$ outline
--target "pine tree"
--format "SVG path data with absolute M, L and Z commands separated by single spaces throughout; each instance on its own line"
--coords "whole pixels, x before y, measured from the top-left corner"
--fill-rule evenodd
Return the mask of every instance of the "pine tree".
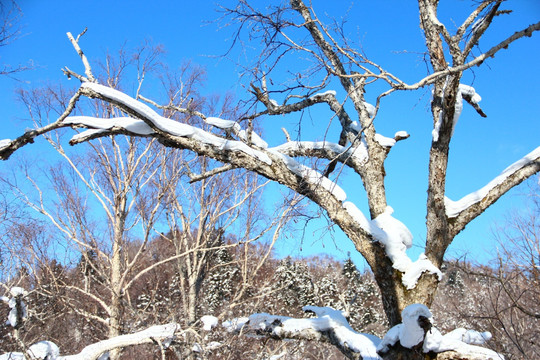
M 235 281 L 239 273 L 239 269 L 235 264 L 232 256 L 226 248 L 222 247 L 215 251 L 214 262 L 211 272 L 206 280 L 206 292 L 205 296 L 208 304 L 208 309 L 210 313 L 212 313 L 223 304 L 228 301 L 233 294 L 236 281 Z
M 276 284 L 276 288 L 279 289 L 278 296 L 289 308 L 300 308 L 306 305 L 315 305 L 315 286 L 313 282 L 307 265 L 303 262 L 293 262 L 291 258 L 287 257 L 286 259 L 282 260 L 279 264 L 275 274 Z
M 345 262 L 343 266 L 342 273 L 342 275 L 346 278 L 350 280 L 358 280 L 360 276 L 360 274 L 356 267 L 356 266 L 352 261 L 350 257 L 345 261 Z

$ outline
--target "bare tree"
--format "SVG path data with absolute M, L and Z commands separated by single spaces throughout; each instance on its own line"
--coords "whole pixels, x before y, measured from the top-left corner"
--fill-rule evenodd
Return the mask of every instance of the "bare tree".
M 528 206 L 518 211 L 509 218 L 504 225 L 496 229 L 496 235 L 499 251 L 494 271 L 482 273 L 478 276 L 488 283 L 487 300 L 482 302 L 479 307 L 479 313 L 468 315 L 479 321 L 489 322 L 491 328 L 497 339 L 496 344 L 499 349 L 513 359 L 530 359 L 537 358 L 540 354 L 540 350 L 537 339 L 540 335 L 540 229 L 540 205 L 539 196 L 540 185 L 537 179 L 531 179 L 528 198 L 525 202 Z
M 263 216 L 260 198 L 262 190 L 269 181 L 262 182 L 256 174 L 239 169 L 198 179 L 195 173 L 212 166 L 213 160 L 156 145 L 154 140 L 113 136 L 100 139 L 84 154 L 73 154 L 63 149 L 59 133 L 49 133 L 46 138 L 60 156 L 62 161 L 43 170 L 43 176 L 34 175 L 36 168 L 21 164 L 30 189 L 19 180 L 2 179 L 3 184 L 10 186 L 24 205 L 37 211 L 57 230 L 55 236 L 68 243 L 68 250 L 80 254 L 75 267 L 60 271 L 44 256 L 50 247 L 38 239 L 19 249 L 31 236 L 14 236 L 16 232 L 11 228 L 10 254 L 30 257 L 29 266 L 34 276 L 36 291 L 51 301 L 61 301 L 64 311 L 73 313 L 93 324 L 94 328 L 90 336 L 79 341 L 80 346 L 106 337 L 113 339 L 149 323 L 173 321 L 178 325 L 178 332 L 186 335 L 180 348 L 183 355 L 191 355 L 194 341 L 202 342 L 197 334 L 202 301 L 200 290 L 217 251 L 241 247 L 243 255 L 238 257 L 238 269 L 242 280 L 230 297 L 230 307 L 239 306 L 247 297 L 246 290 L 269 255 L 273 244 L 290 217 L 290 206 L 272 219 Z M 172 104 L 188 102 L 191 109 L 212 108 L 196 92 L 203 74 L 202 69 L 185 65 L 178 74 L 163 72 L 159 74 Z M 122 51 L 118 57 L 108 56 L 103 68 L 105 75 L 103 81 L 115 87 L 123 86 L 123 71 L 135 62 L 139 75 L 139 90 L 145 76 L 149 76 L 159 56 L 159 49 L 145 46 L 132 57 Z M 38 126 L 66 102 L 64 88 L 48 87 L 20 92 L 21 99 L 26 106 L 33 121 Z M 151 294 L 150 304 L 166 285 L 161 281 L 152 281 L 152 276 L 171 268 L 174 263 L 176 270 L 169 278 L 157 276 L 166 282 L 177 282 L 180 301 L 175 306 L 167 302 L 165 311 L 153 311 L 156 307 L 140 306 L 136 293 Z M 274 230 L 274 239 L 259 253 L 260 258 L 247 264 L 254 256 L 250 246 Z M 93 111 L 101 116 L 114 116 L 118 110 L 105 104 L 91 104 Z M 179 121 L 201 121 L 191 115 L 177 112 L 172 115 Z M 22 230 L 30 230 L 47 235 L 35 226 L 23 226 L 21 221 L 15 223 Z M 219 112 L 234 112 L 226 98 Z M 113 347 L 110 356 L 117 357 L 120 349 Z M 170 229 L 164 234 L 157 229 Z M 187 184 L 196 180 L 195 186 Z M 54 199 L 44 194 L 54 194 Z
M 7 46 L 21 35 L 21 30 L 19 24 L 20 19 L 22 15 L 22 12 L 16 1 L 12 0 L 0 2 L 0 48 Z M 12 77 L 17 73 L 26 70 L 31 69 L 32 65 L 19 65 L 15 66 L 4 64 L 0 64 L 0 75 L 4 75 Z
M 252 111 L 233 121 L 210 116 L 187 106 L 161 105 L 139 94 L 133 97 L 97 81 L 89 63 L 79 45 L 80 36 L 76 38 L 68 34 L 85 67 L 84 76 L 65 67 L 65 75 L 81 80 L 81 85 L 71 98 L 62 114 L 52 123 L 27 132 L 18 138 L 1 142 L 0 157 L 6 159 L 19 148 L 33 141 L 36 136 L 64 127 L 81 127 L 89 129 L 71 138 L 70 145 L 116 134 L 154 138 L 166 147 L 186 149 L 224 164 L 200 174 L 199 179 L 235 168 L 244 168 L 277 182 L 308 198 L 323 209 L 334 224 L 342 229 L 370 265 L 382 294 L 384 309 L 390 325 L 401 323 L 401 313 L 411 304 L 431 305 L 441 274 L 439 269 L 448 246 L 459 232 L 510 189 L 540 170 L 540 148 L 536 149 L 504 171 L 499 177 L 478 191 L 454 203 L 445 196 L 446 172 L 453 129 L 466 100 L 483 117 L 475 89 L 460 83 L 463 73 L 508 47 L 515 41 L 540 30 L 540 22 L 517 31 L 486 51 L 473 56 L 472 51 L 497 17 L 509 11 L 501 9 L 502 0 L 487 0 L 479 3 L 453 34 L 437 17 L 438 0 L 419 0 L 420 25 L 423 30 L 431 73 L 411 84 L 375 63 L 350 46 L 339 27 L 335 29 L 322 23 L 313 8 L 301 0 L 291 0 L 289 4 L 272 7 L 266 12 L 260 12 L 245 1 L 240 1 L 237 7 L 225 10 L 240 23 L 240 28 L 250 30 L 266 46 L 261 53 L 261 60 L 272 70 L 284 56 L 299 52 L 311 59 L 316 66 L 307 71 L 322 80 L 318 85 L 304 84 L 305 75 L 293 79 L 294 84 L 273 90 L 260 68 L 252 71 L 257 75 L 251 84 L 251 91 L 256 102 L 265 108 L 260 112 Z M 403 223 L 393 217 L 387 202 L 385 183 L 385 160 L 396 142 L 408 138 L 408 134 L 399 131 L 392 139 L 383 136 L 375 130 L 375 120 L 383 99 L 396 92 L 432 87 L 431 111 L 433 126 L 433 135 L 429 156 L 426 251 L 417 261 L 410 260 L 404 252 L 411 244 L 411 234 Z M 309 108 L 318 104 L 327 105 L 340 123 L 341 131 L 337 142 L 292 141 L 288 135 L 286 144 L 271 148 L 256 133 L 253 122 L 261 116 L 283 115 Z M 346 194 L 337 183 L 340 171 L 335 171 L 338 166 L 351 169 L 366 190 L 369 215 L 364 215 L 357 205 L 347 200 Z M 73 116 L 73 110 L 81 98 L 100 100 L 118 109 L 130 118 Z M 364 102 L 364 92 L 372 82 L 383 82 L 389 89 L 379 94 L 375 106 Z M 171 120 L 168 111 L 186 113 L 200 118 L 210 129 Z M 335 91 L 325 91 L 332 80 L 341 86 L 345 95 L 340 101 Z M 336 343 L 347 356 L 354 357 L 355 349 Z M 271 97 L 277 93 L 287 96 L 280 104 Z M 418 356 L 413 350 L 401 349 L 401 353 Z M 336 334 L 326 334 L 329 340 L 335 344 Z M 306 166 L 300 158 L 312 159 Z M 326 316 L 324 311 L 314 310 L 317 315 Z M 151 105 L 162 111 L 165 116 L 160 115 Z

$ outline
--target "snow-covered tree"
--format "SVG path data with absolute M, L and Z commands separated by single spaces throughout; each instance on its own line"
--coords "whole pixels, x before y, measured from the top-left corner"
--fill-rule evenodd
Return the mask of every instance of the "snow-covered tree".
M 221 247 L 215 251 L 209 274 L 207 277 L 204 296 L 206 301 L 208 302 L 208 309 L 210 314 L 214 313 L 215 310 L 224 303 L 231 300 L 234 293 L 234 289 L 238 281 L 239 270 L 238 265 L 230 253 L 228 249 Z
M 357 280 L 360 276 L 360 274 L 356 266 L 352 261 L 350 257 L 344 262 L 344 263 L 342 271 L 343 276 L 348 279 L 352 281 Z
M 428 75 L 410 82 L 407 75 L 395 74 L 350 45 L 340 26 L 325 25 L 310 4 L 302 0 L 291 0 L 261 11 L 245 0 L 240 0 L 235 8 L 223 9 L 239 26 L 238 37 L 247 30 L 252 40 L 262 43 L 260 60 L 252 70 L 254 77 L 249 85 L 253 100 L 264 109 L 249 108 L 246 114 L 230 120 L 192 109 L 188 104 L 178 104 L 172 99 L 152 99 L 140 89 L 134 95 L 123 92 L 97 79 L 79 44 L 80 37 L 69 36 L 84 65 L 84 76 L 66 67 L 64 73 L 82 84 L 67 102 L 64 111 L 52 122 L 13 138 L 0 141 L 0 158 L 6 159 L 19 148 L 32 142 L 35 137 L 53 130 L 66 127 L 87 129 L 73 136 L 70 143 L 77 144 L 108 136 L 121 134 L 155 139 L 165 147 L 188 150 L 222 164 L 207 168 L 195 178 L 202 179 L 237 168 L 247 169 L 276 182 L 309 199 L 323 209 L 330 220 L 344 232 L 370 266 L 380 290 L 387 319 L 393 327 L 377 351 L 387 356 L 424 357 L 415 350 L 427 352 L 465 351 L 472 359 L 477 354 L 452 336 L 444 337 L 430 328 L 431 314 L 428 310 L 442 276 L 441 269 L 445 253 L 455 236 L 509 190 L 540 170 L 540 148 L 534 149 L 476 192 L 454 202 L 446 196 L 447 171 L 452 137 L 463 108 L 469 104 L 482 116 L 486 116 L 479 105 L 480 97 L 474 88 L 461 83 L 464 72 L 481 64 L 518 40 L 540 30 L 540 22 L 522 28 L 483 51 L 476 46 L 499 16 L 508 14 L 501 0 L 480 1 L 461 24 L 444 25 L 438 14 L 439 0 L 418 0 L 418 7 L 430 69 Z M 377 131 L 379 110 L 391 94 L 431 87 L 431 113 L 432 133 L 428 157 L 425 252 L 415 261 L 408 257 L 405 250 L 412 246 L 412 236 L 408 228 L 392 214 L 385 187 L 385 161 L 396 143 L 410 137 L 405 131 L 399 131 L 392 137 L 386 137 Z M 339 131 L 323 137 L 322 141 L 301 138 L 294 141 L 285 130 L 286 143 L 272 147 L 257 134 L 255 121 L 262 116 L 282 115 L 322 106 L 330 109 L 332 119 L 339 121 Z M 337 331 L 352 331 L 344 316 L 324 308 L 309 307 L 318 317 L 304 324 L 311 330 L 286 332 L 282 325 L 290 320 L 272 317 L 253 318 L 252 323 L 266 324 L 265 333 L 279 337 L 324 336 L 349 357 L 379 357 L 373 348 L 364 353 L 351 342 L 335 335 Z M 281 87 L 270 81 L 271 72 L 278 69 L 283 59 L 296 55 L 309 65 Z M 348 168 L 356 177 L 355 190 L 363 186 L 366 192 L 366 208 L 349 200 L 346 192 L 340 185 L 342 168 Z M 82 98 L 104 102 L 118 110 L 110 116 L 77 115 L 74 111 Z M 364 94 L 373 89 L 374 83 L 381 85 L 373 105 L 365 101 Z M 172 117 L 179 113 L 199 117 L 201 123 L 187 123 Z M 321 325 L 328 316 L 334 319 L 333 326 Z M 426 331 L 433 335 L 421 347 Z M 485 357 L 494 354 L 480 353 Z
M 315 300 L 315 286 L 312 279 L 307 265 L 301 261 L 294 261 L 289 257 L 282 260 L 276 270 L 275 279 L 276 280 L 275 284 L 277 292 L 277 298 L 285 303 L 289 310 L 307 305 L 313 305 Z

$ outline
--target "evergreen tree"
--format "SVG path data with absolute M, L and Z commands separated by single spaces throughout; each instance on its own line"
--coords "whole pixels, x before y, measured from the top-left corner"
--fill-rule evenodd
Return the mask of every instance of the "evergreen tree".
M 209 312 L 212 313 L 218 308 L 226 302 L 229 301 L 234 292 L 235 285 L 239 271 L 232 256 L 227 248 L 220 247 L 220 248 L 216 250 L 214 257 L 214 263 L 211 271 L 206 280 L 206 294 L 205 294 Z
M 307 265 L 303 262 L 293 262 L 291 258 L 288 257 L 280 262 L 275 272 L 276 288 L 279 289 L 278 296 L 287 306 L 294 309 L 294 307 L 300 308 L 306 305 L 315 305 L 315 286 L 313 282 Z

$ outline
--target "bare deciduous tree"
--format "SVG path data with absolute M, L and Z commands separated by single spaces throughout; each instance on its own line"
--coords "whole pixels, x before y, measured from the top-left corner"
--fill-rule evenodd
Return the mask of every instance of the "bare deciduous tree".
M 0 48 L 7 46 L 21 35 L 21 30 L 19 24 L 22 13 L 16 1 L 12 0 L 8 1 L 4 1 L 0 3 Z M 4 75 L 12 77 L 17 73 L 27 70 L 32 69 L 33 65 L 18 65 L 16 66 L 4 64 L 0 64 L 0 75 Z
M 137 92 L 134 97 L 97 81 L 86 57 L 79 46 L 80 37 L 69 36 L 85 67 L 84 76 L 65 67 L 65 75 L 81 80 L 81 85 L 55 121 L 0 144 L 0 158 L 5 159 L 39 135 L 64 127 L 81 127 L 89 129 L 71 138 L 70 144 L 77 144 L 106 136 L 122 134 L 155 139 L 166 147 L 189 150 L 224 164 L 210 170 L 204 168 L 198 179 L 236 168 L 244 168 L 277 182 L 308 198 L 323 209 L 334 224 L 343 230 L 370 266 L 382 294 L 384 309 L 390 325 L 397 325 L 402 321 L 401 314 L 411 304 L 431 305 L 441 274 L 439 269 L 448 246 L 459 232 L 509 190 L 540 170 L 540 148 L 536 149 L 504 171 L 497 179 L 473 194 L 454 203 L 445 196 L 446 178 L 451 138 L 465 101 L 484 117 L 475 88 L 460 83 L 464 72 L 492 57 L 518 40 L 540 30 L 540 22 L 520 29 L 479 55 L 472 55 L 472 51 L 497 17 L 509 11 L 501 9 L 501 0 L 487 0 L 479 3 L 461 25 L 452 33 L 437 17 L 438 0 L 419 0 L 420 26 L 423 30 L 431 73 L 413 83 L 408 83 L 351 47 L 340 29 L 323 24 L 312 7 L 301 0 L 292 0 L 261 13 L 246 1 L 239 1 L 238 7 L 224 10 L 264 45 L 259 62 L 272 71 L 289 54 L 301 53 L 316 64 L 306 72 L 321 82 L 315 86 L 304 83 L 306 73 L 281 88 L 268 83 L 268 75 L 258 68 L 252 70 L 256 77 L 250 85 L 254 100 L 265 109 L 260 112 L 252 111 L 232 121 L 214 117 L 189 107 L 170 104 L 161 105 Z M 404 224 L 394 218 L 388 205 L 385 186 L 385 161 L 396 142 L 409 138 L 407 133 L 399 132 L 392 138 L 383 137 L 375 128 L 377 113 L 385 97 L 400 91 L 421 89 L 428 86 L 432 88 L 431 114 L 433 125 L 433 136 L 429 156 L 426 247 L 425 252 L 416 262 L 409 259 L 404 250 L 411 245 L 411 234 Z M 254 123 L 258 117 L 289 114 L 319 105 L 328 106 L 340 125 L 339 140 L 335 143 L 327 139 L 321 142 L 291 140 L 289 134 L 285 144 L 272 148 L 256 134 Z M 339 179 L 337 166 L 350 168 L 366 190 L 369 215 L 363 214 L 359 206 L 347 200 L 346 194 L 337 183 Z M 121 117 L 74 116 L 73 109 L 81 98 L 101 100 L 126 115 Z M 350 358 L 359 358 L 358 350 L 342 342 L 335 331 L 323 332 L 323 337 L 337 346 Z M 365 102 L 364 94 L 372 82 L 383 82 L 388 89 L 379 94 L 375 106 Z M 182 123 L 170 119 L 172 111 L 199 117 L 205 125 Z M 402 338 L 404 346 L 388 356 L 421 356 Z M 276 337 L 281 319 L 264 317 L 261 322 L 272 322 L 266 331 Z M 341 86 L 344 95 L 340 100 L 336 91 L 325 91 L 332 81 Z M 304 333 L 311 338 L 317 337 L 318 328 L 311 323 Z M 427 308 L 411 307 L 424 319 L 428 316 Z M 326 310 L 312 309 L 320 317 L 329 316 Z M 420 321 L 415 327 L 427 332 L 427 323 Z M 280 104 L 271 97 L 276 94 L 286 96 Z M 283 337 L 301 337 L 302 333 L 282 333 Z M 340 317 L 336 328 L 343 329 L 347 326 Z M 306 166 L 300 158 L 312 159 Z

